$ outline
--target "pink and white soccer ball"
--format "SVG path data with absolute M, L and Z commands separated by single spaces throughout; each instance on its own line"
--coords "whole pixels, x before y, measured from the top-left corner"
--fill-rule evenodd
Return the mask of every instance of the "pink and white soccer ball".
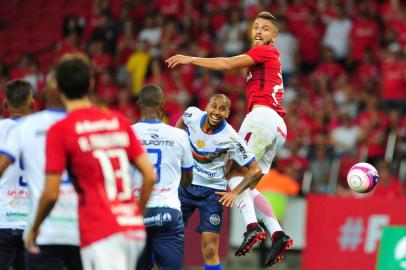
M 358 163 L 353 165 L 349 171 L 347 175 L 347 181 L 350 188 L 354 191 L 360 193 L 366 193 L 372 191 L 377 184 L 379 176 L 377 171 L 374 166 L 368 163 Z

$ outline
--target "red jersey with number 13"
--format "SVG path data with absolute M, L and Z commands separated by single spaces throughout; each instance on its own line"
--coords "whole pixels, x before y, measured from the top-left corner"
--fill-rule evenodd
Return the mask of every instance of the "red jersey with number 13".
M 247 110 L 248 112 L 252 110 L 253 105 L 265 105 L 275 110 L 280 116 L 284 116 L 286 113 L 282 106 L 284 90 L 283 85 L 281 69 L 281 64 L 279 51 L 271 44 L 269 45 L 258 46 L 250 49 L 246 54 L 253 59 L 255 65 L 249 67 L 247 74 Z
M 62 173 L 66 167 L 72 179 L 79 197 L 79 228 L 82 247 L 119 232 L 144 230 L 143 221 L 138 205 L 132 191 L 132 184 L 129 160 L 134 160 L 144 152 L 129 124 L 125 118 L 113 112 L 94 107 L 72 111 L 63 119 L 51 127 L 47 133 L 46 150 L 46 173 Z

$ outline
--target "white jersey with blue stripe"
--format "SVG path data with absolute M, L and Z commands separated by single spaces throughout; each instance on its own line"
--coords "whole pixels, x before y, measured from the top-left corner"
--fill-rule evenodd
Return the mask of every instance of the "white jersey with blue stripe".
M 16 162 L 8 167 L 0 178 L 0 228 L 19 229 L 25 229 L 27 223 L 27 219 L 29 204 L 28 197 L 29 199 L 29 193 L 27 185 L 23 176 L 23 170 L 22 172 L 23 165 L 20 159 L 18 157 Z M 0 148 L 3 146 L 12 129 L 18 124 L 17 119 L 9 118 L 0 120 Z M 11 157 L 8 153 L 0 150 L 0 153 Z
M 192 170 L 194 164 L 192 154 L 189 147 L 188 137 L 185 131 L 168 125 L 160 121 L 152 120 L 147 120 L 136 123 L 132 127 L 136 135 L 148 153 L 149 159 L 156 169 L 156 173 L 157 177 L 156 182 L 153 188 L 153 192 L 147 204 L 147 208 L 166 207 L 173 208 L 180 211 L 180 202 L 178 196 L 178 189 L 181 178 L 181 170 Z M 133 177 L 136 189 L 135 188 L 136 195 L 139 195 L 141 184 L 141 177 L 138 172 Z
M 29 224 L 33 223 L 38 206 L 39 200 L 44 188 L 45 180 L 45 154 L 46 134 L 48 129 L 55 123 L 61 119 L 66 115 L 65 111 L 57 109 L 49 109 L 26 116 L 16 127 L 12 129 L 4 145 L 0 145 L 0 150 L 14 159 L 21 157 L 24 164 L 24 177 L 27 181 L 30 194 L 30 210 L 28 220 Z M 77 195 L 71 182 L 65 172 L 62 177 L 58 200 L 50 214 L 42 224 L 37 238 L 36 243 L 42 245 L 53 245 L 57 244 L 70 245 L 80 245 L 78 229 L 77 206 Z
M 209 187 L 216 189 L 225 190 L 227 184 L 225 176 L 226 170 L 225 166 L 230 158 L 234 160 L 241 166 L 247 166 L 256 159 L 253 154 L 249 149 L 246 143 L 231 126 L 225 120 L 217 130 L 210 134 L 205 133 L 202 129 L 203 124 L 208 114 L 195 107 L 189 107 L 185 112 L 182 119 L 187 128 L 190 144 L 195 162 L 193 173 L 193 179 L 192 184 Z

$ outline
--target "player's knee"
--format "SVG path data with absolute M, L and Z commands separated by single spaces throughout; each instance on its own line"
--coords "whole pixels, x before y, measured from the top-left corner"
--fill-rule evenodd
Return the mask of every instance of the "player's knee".
M 218 255 L 218 248 L 216 244 L 217 243 L 205 243 L 203 246 L 203 255 L 206 261 L 209 260 L 215 259 Z

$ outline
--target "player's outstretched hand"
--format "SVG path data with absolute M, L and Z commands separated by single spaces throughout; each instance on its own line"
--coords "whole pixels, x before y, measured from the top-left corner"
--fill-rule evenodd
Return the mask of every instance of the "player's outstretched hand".
M 169 68 L 173 68 L 180 64 L 189 64 L 192 62 L 192 58 L 194 57 L 178 54 L 177 54 L 165 60 L 165 61 L 168 65 Z
M 25 246 L 28 251 L 35 254 L 38 254 L 40 251 L 38 247 L 37 245 L 36 247 L 35 241 L 37 237 L 38 233 L 38 231 L 35 231 L 31 228 L 30 228 L 25 238 Z
M 233 191 L 228 191 L 230 192 L 216 192 L 214 193 L 221 196 L 221 198 L 219 200 L 220 204 L 221 202 L 223 206 L 232 207 L 238 195 L 239 194 Z

